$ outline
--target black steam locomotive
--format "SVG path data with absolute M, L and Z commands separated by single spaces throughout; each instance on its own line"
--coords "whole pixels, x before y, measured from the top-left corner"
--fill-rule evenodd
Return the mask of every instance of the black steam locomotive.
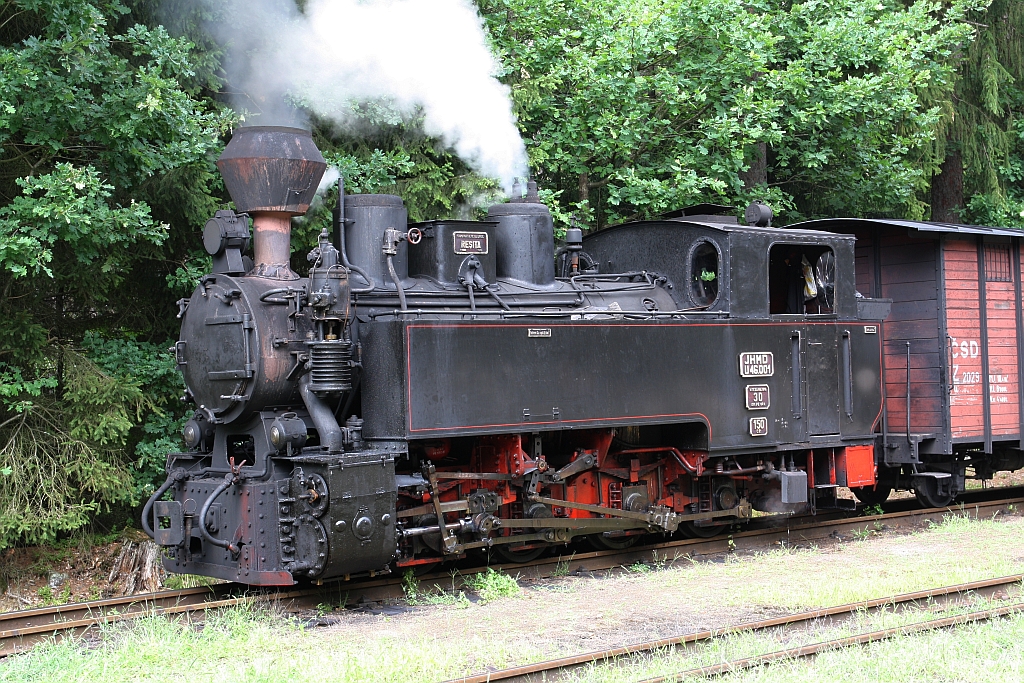
M 432 221 L 409 226 L 402 199 L 389 195 L 340 195 L 333 235 L 325 231 L 309 255 L 309 277 L 301 278 L 290 269 L 290 217 L 306 212 L 326 166 L 308 133 L 293 128 L 239 128 L 218 163 L 239 213 L 220 211 L 205 227 L 203 241 L 215 264 L 181 308 L 182 330 L 174 351 L 196 411 L 183 432 L 189 452 L 168 455 L 166 480 L 144 509 L 143 525 L 164 549 L 167 571 L 213 576 L 258 585 L 284 585 L 441 561 L 478 549 L 521 561 L 582 535 L 601 548 L 625 547 L 647 532 L 709 536 L 760 511 L 791 513 L 835 505 L 838 485 L 870 490 L 875 486 L 875 432 L 882 405 L 880 327 L 890 304 L 855 292 L 853 236 L 769 227 L 767 206 L 751 205 L 746 226 L 706 205 L 659 220 L 625 224 L 587 236 L 573 228 L 556 251 L 550 214 L 531 182 L 525 195 L 491 207 L 485 221 Z M 249 217 L 253 222 L 254 258 L 248 257 Z

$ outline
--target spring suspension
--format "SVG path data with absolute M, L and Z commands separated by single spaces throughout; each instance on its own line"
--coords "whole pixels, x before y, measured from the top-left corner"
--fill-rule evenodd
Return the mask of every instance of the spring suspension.
M 310 389 L 317 395 L 335 394 L 350 391 L 352 387 L 351 380 L 352 358 L 352 342 L 342 339 L 315 342 L 310 345 Z

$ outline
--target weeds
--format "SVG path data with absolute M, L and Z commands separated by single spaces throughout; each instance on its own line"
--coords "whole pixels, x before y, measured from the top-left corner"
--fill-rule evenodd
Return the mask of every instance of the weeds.
M 576 553 L 574 551 L 573 554 L 567 559 L 563 561 L 560 559 L 555 568 L 552 572 L 551 577 L 563 577 L 568 576 L 570 565 Z
M 44 606 L 51 606 L 65 604 L 69 602 L 71 597 L 71 586 L 69 581 L 63 587 L 59 593 L 54 593 L 53 589 L 48 585 L 42 587 L 37 590 L 37 594 L 41 599 Z
M 454 606 L 465 607 L 470 604 L 463 591 L 455 591 L 454 573 L 452 591 L 436 590 L 424 590 L 411 568 L 403 574 L 402 587 L 407 602 L 414 606 Z
M 402 582 L 402 589 L 407 601 L 413 604 L 417 601 L 420 594 L 420 582 L 416 577 L 412 569 L 408 569 L 403 575 Z
M 478 573 L 464 578 L 464 584 L 471 589 L 478 593 L 483 600 L 490 601 L 502 598 L 518 597 L 521 593 L 521 589 L 516 579 L 500 571 L 496 571 L 492 568 L 488 568 L 485 572 Z
M 863 510 L 863 516 L 879 516 L 884 514 L 884 510 L 880 504 L 878 504 L 865 506 Z

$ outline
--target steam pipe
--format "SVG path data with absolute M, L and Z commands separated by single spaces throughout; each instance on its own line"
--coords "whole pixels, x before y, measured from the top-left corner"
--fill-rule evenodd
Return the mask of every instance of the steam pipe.
M 316 396 L 310 388 L 311 376 L 306 372 L 299 381 L 299 388 L 302 399 L 319 435 L 321 446 L 326 446 L 330 453 L 342 452 L 343 446 L 342 431 L 332 411 L 320 398 Z
M 728 470 L 724 470 L 721 472 L 715 472 L 716 475 L 731 476 L 754 474 L 755 473 L 764 471 L 768 468 L 764 465 L 758 465 L 750 467 Z
M 360 275 L 368 284 L 363 288 L 351 288 L 351 294 L 357 294 L 367 293 L 375 289 L 375 284 L 370 276 L 362 269 L 349 262 L 346 249 L 345 226 L 346 222 L 345 213 L 345 193 L 343 176 L 338 179 L 338 201 L 336 211 L 336 231 L 339 243 L 338 248 L 341 255 L 342 263 L 347 269 Z
M 695 476 L 701 476 L 705 471 L 703 461 L 699 460 L 695 463 L 688 462 L 685 455 L 677 449 L 673 447 L 643 447 L 618 451 L 609 454 L 612 456 L 632 454 L 655 453 L 665 452 L 671 453 L 683 468 Z
M 392 255 L 388 254 L 387 257 L 387 266 L 391 277 L 396 287 L 399 299 L 401 310 L 404 311 L 408 309 L 407 302 L 404 290 L 394 265 Z M 472 301 L 472 293 L 470 296 Z
M 215 546 L 225 548 L 233 553 L 237 553 L 239 548 L 226 539 L 218 539 L 213 537 L 207 529 L 206 519 L 213 502 L 225 490 L 237 481 L 237 475 L 233 472 L 228 472 L 225 476 L 223 481 L 218 485 L 204 503 L 200 511 L 199 518 L 199 527 L 202 538 L 208 543 Z
M 492 288 L 492 285 L 487 285 L 484 289 L 500 304 L 502 308 L 508 311 L 512 310 L 510 306 L 504 301 L 499 296 Z
M 152 538 L 155 538 L 155 533 L 149 522 L 149 520 L 154 502 L 160 498 L 170 487 L 174 480 L 174 474 L 169 474 L 165 481 L 148 500 L 142 512 L 141 524 L 145 533 Z

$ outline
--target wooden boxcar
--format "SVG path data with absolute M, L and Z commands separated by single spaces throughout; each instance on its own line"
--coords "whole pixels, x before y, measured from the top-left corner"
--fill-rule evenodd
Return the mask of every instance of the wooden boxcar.
M 1021 448 L 1024 425 L 1024 368 L 1018 361 L 1024 348 L 1021 231 L 1012 229 L 885 219 L 827 219 L 791 226 L 856 236 L 856 282 L 859 295 L 893 300 L 891 313 L 883 325 L 884 355 L 884 406 L 876 451 L 880 480 L 877 498 L 888 494 L 888 487 L 914 488 L 924 503 L 943 505 L 963 489 L 967 475 L 987 480 L 997 471 L 1024 467 Z

